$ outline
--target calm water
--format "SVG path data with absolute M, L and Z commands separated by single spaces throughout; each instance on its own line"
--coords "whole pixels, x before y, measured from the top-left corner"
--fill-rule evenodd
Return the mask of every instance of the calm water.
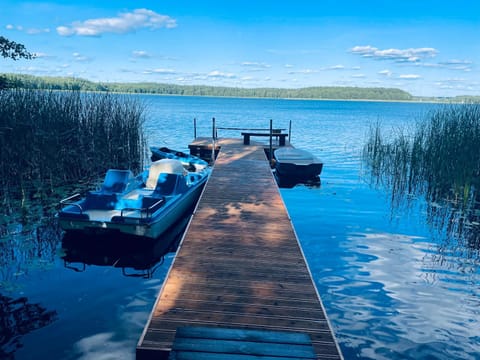
M 287 128 L 292 120 L 292 142 L 295 146 L 309 150 L 324 160 L 321 187 L 312 188 L 299 186 L 281 191 L 333 327 L 346 359 L 480 359 L 480 256 L 478 250 L 466 247 L 457 239 L 447 236 L 432 218 L 429 206 L 420 199 L 412 201 L 409 207 L 393 208 L 388 190 L 370 185 L 361 161 L 361 150 L 370 124 L 378 121 L 388 129 L 409 128 L 436 106 L 429 104 L 377 103 L 355 102 L 141 96 L 148 109 L 147 129 L 149 144 L 169 146 L 185 152 L 193 136 L 193 117 L 197 118 L 197 136 L 211 136 L 211 119 L 215 116 L 218 127 L 268 127 L 268 119 L 274 119 L 274 127 Z M 51 223 L 37 228 L 8 228 L 0 239 L 0 309 L 2 330 L 0 357 L 20 359 L 134 359 L 135 346 L 174 255 L 169 254 L 150 279 L 124 276 L 121 269 L 110 266 L 88 265 L 64 266 L 61 234 Z M 239 132 L 220 130 L 219 137 L 239 136 Z M 99 254 L 107 260 L 110 254 Z

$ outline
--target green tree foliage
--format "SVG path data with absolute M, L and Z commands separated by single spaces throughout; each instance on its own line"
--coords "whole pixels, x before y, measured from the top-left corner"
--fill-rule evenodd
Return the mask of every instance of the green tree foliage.
M 31 89 L 60 90 L 68 90 L 77 89 L 83 91 L 104 91 L 124 93 L 171 95 L 202 96 L 254 97 L 265 98 L 323 99 L 363 100 L 407 101 L 414 100 L 412 95 L 402 90 L 393 88 L 371 88 L 349 87 L 311 87 L 295 89 L 275 88 L 249 88 L 223 87 L 200 85 L 181 85 L 145 82 L 141 83 L 96 83 L 84 79 L 67 77 L 39 77 L 27 75 L 4 74 L 13 87 Z
M 24 45 L 11 41 L 4 37 L 0 35 L 0 55 L 5 58 L 9 58 L 15 60 L 22 58 L 28 59 L 32 59 L 33 55 L 27 51 Z
M 2 36 L 0 36 L 0 55 L 5 58 L 9 58 L 14 60 L 18 60 L 20 58 L 32 59 L 33 55 L 27 51 L 24 45 L 9 40 Z M 7 77 L 3 75 L 0 75 L 0 90 L 7 88 L 9 84 Z
M 476 103 L 480 102 L 480 96 L 434 97 L 416 97 L 403 90 L 395 88 L 331 87 L 310 87 L 293 89 L 281 88 L 247 88 L 194 85 L 180 85 L 148 82 L 136 83 L 98 83 L 79 78 L 67 77 L 41 77 L 28 75 L 8 74 L 0 75 L 0 85 L 2 76 L 10 87 L 29 89 L 58 90 L 73 90 L 103 92 L 170 95 L 232 97 L 275 98 L 306 99 L 344 100 L 414 101 L 462 103 L 460 102 Z

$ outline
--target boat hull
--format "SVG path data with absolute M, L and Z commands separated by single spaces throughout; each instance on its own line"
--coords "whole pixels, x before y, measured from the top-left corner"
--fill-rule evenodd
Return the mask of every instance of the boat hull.
M 82 233 L 68 232 L 62 237 L 62 257 L 65 268 L 80 272 L 87 271 L 87 267 L 92 265 L 97 266 L 104 266 L 121 269 L 123 275 L 134 277 L 151 278 L 157 269 L 163 264 L 164 256 L 168 253 L 176 250 L 191 217 L 189 216 L 184 216 L 163 234 L 159 238 L 153 239 L 142 239 L 142 241 L 133 241 L 131 236 L 124 234 L 115 234 L 115 236 L 104 235 L 98 236 L 86 236 Z
M 174 201 L 167 203 L 161 210 L 161 212 L 153 216 L 150 221 L 142 221 L 142 219 L 124 217 L 123 221 L 112 221 L 116 217 L 118 220 L 120 211 L 110 213 L 110 220 L 92 220 L 88 218 L 74 218 L 66 216 L 59 216 L 59 224 L 62 229 L 68 232 L 80 232 L 95 235 L 121 233 L 146 238 L 157 238 L 161 235 L 174 224 L 183 216 L 185 216 L 188 210 L 194 207 L 199 198 L 206 181 L 205 181 L 194 186 L 187 192 Z
M 323 168 L 323 163 L 314 163 L 306 165 L 300 165 L 289 163 L 285 163 L 277 162 L 275 166 L 276 171 L 279 176 L 286 177 L 306 179 L 314 178 L 320 175 Z
M 277 149 L 274 153 L 275 159 L 275 169 L 278 176 L 288 178 L 306 180 L 315 178 L 320 176 L 323 166 L 322 162 L 312 154 L 304 150 L 292 148 L 283 148 Z

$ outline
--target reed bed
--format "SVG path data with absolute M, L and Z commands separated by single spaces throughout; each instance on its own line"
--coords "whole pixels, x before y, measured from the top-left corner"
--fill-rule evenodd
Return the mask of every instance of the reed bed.
M 478 192 L 480 185 L 480 158 L 479 154 L 480 140 L 480 104 L 459 104 L 446 106 L 431 113 L 426 120 L 419 122 L 413 131 L 400 130 L 393 135 L 387 136 L 383 133 L 379 123 L 371 126 L 364 149 L 363 157 L 368 166 L 373 182 L 389 188 L 393 207 L 424 195 L 429 205 L 427 216 L 431 223 L 443 228 L 448 233 L 465 238 L 470 248 L 480 249 L 480 201 Z
M 9 207 L 11 199 L 21 198 L 21 207 L 26 208 L 24 202 L 36 198 L 50 195 L 66 184 L 90 182 L 103 175 L 108 168 L 122 168 L 137 171 L 143 168 L 146 148 L 143 126 L 144 122 L 144 106 L 134 98 L 106 93 L 83 93 L 76 91 L 61 92 L 12 89 L 0 91 L 0 183 L 3 207 Z

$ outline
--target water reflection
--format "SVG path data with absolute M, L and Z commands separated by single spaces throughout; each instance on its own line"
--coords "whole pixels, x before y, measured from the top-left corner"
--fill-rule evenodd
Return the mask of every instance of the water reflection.
M 52 212 L 53 204 L 52 199 L 46 199 L 41 187 L 33 186 L 25 186 L 21 189 L 14 187 L 4 187 L 0 193 L 0 201 L 2 205 L 0 227 L 0 287 L 2 291 L 10 294 L 19 289 L 23 290 L 20 279 L 31 272 L 52 267 L 56 257 L 58 245 L 61 239 L 61 231 L 57 225 Z M 24 335 L 48 325 L 57 320 L 57 312 L 53 310 L 48 310 L 39 303 L 31 303 L 27 297 L 7 296 L 0 293 L 0 359 L 14 359 L 16 351 L 23 346 L 21 340 Z
M 480 195 L 478 191 L 479 186 L 480 162 L 478 156 L 478 144 L 480 140 L 480 119 L 478 115 L 478 107 L 459 107 L 433 113 L 429 122 L 419 124 L 413 134 L 404 132 L 396 133 L 393 139 L 385 139 L 379 124 L 372 127 L 363 155 L 364 160 L 367 165 L 366 172 L 371 184 L 386 189 L 389 195 L 393 217 L 408 209 L 415 208 L 425 214 L 427 222 L 434 231 L 435 238 L 440 239 L 438 249 L 440 254 L 448 255 L 453 251 L 458 257 L 480 259 Z
M 476 188 L 470 188 L 465 194 L 460 194 L 451 188 L 443 190 L 434 184 L 419 178 L 413 178 L 409 176 L 409 168 L 387 161 L 383 166 L 370 168 L 369 177 L 370 183 L 376 187 L 387 190 L 391 207 L 391 217 L 394 218 L 412 210 L 425 214 L 425 220 L 432 230 L 435 238 L 440 239 L 438 250 L 442 253 L 455 250 L 460 257 L 473 258 L 480 258 L 480 201 L 479 194 Z M 396 168 L 392 172 L 392 167 Z
M 61 240 L 61 231 L 53 218 L 48 218 L 34 225 L 15 223 L 4 225 L 0 237 L 0 283 L 2 287 L 8 290 L 15 289 L 16 279 L 34 269 L 48 268 L 55 261 L 57 247 Z
M 278 186 L 281 188 L 293 188 L 298 185 L 304 185 L 308 187 L 317 188 L 321 187 L 321 180 L 319 176 L 316 176 L 308 179 L 288 176 L 282 176 L 274 172 L 274 176 Z
M 175 251 L 188 223 L 190 216 L 185 216 L 176 223 L 170 229 L 157 239 L 139 238 L 121 234 L 111 235 L 100 235 L 90 236 L 78 233 L 66 233 L 62 240 L 62 257 L 65 267 L 77 272 L 82 272 L 87 271 L 87 266 L 92 265 L 120 268 L 124 276 L 140 277 L 147 279 L 152 278 L 155 272 L 163 263 L 163 258 L 165 254 L 171 251 Z
M 330 305 L 335 311 L 330 313 L 332 320 L 342 329 L 340 339 L 344 345 L 344 358 L 395 359 L 478 359 L 478 322 L 479 292 L 475 285 L 479 274 L 462 272 L 452 269 L 459 260 L 453 256 L 445 257 L 443 262 L 438 262 L 428 240 L 420 237 L 391 233 L 368 233 L 358 232 L 350 234 L 341 244 L 344 262 L 336 269 L 326 271 L 320 282 L 333 290 L 335 295 Z
M 48 311 L 39 304 L 31 304 L 26 297 L 22 297 L 15 299 L 0 294 L 0 358 L 5 359 L 14 359 L 14 354 L 22 345 L 20 341 L 22 336 L 27 334 L 34 330 L 41 328 L 55 321 L 57 317 L 56 311 Z

